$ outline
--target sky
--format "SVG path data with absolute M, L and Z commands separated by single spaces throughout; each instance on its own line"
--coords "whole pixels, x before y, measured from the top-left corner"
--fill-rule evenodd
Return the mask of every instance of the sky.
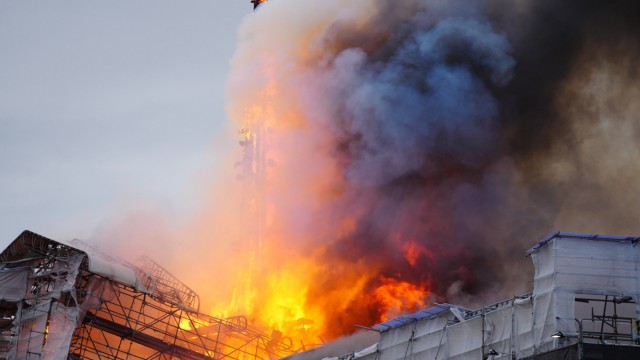
M 229 130 L 225 120 L 224 92 L 230 57 L 234 52 L 237 28 L 243 17 L 251 15 L 252 5 L 247 1 L 196 0 L 184 1 L 151 0 L 57 1 L 6 0 L 0 2 L 0 242 L 2 249 L 26 228 L 53 239 L 66 240 L 91 237 L 120 213 L 140 211 L 155 212 L 178 220 L 189 216 L 197 205 L 197 191 L 215 166 L 237 143 L 226 134 Z

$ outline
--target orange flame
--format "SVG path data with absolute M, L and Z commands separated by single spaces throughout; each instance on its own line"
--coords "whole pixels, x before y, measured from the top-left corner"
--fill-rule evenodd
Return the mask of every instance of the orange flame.
M 380 305 L 382 312 L 381 320 L 384 321 L 400 316 L 409 312 L 414 312 L 419 309 L 425 307 L 427 297 L 430 291 L 425 286 L 415 285 L 407 282 L 401 281 L 391 278 L 380 276 L 381 284 L 374 292 L 374 296 Z
M 179 328 L 183 330 L 193 330 L 193 328 L 191 326 L 191 321 L 187 318 L 181 318 L 179 322 Z
M 247 210 L 254 217 L 249 221 L 262 221 L 262 233 L 247 231 L 245 242 L 249 244 L 246 248 L 244 269 L 249 269 L 242 278 L 238 298 L 237 311 L 248 316 L 251 322 L 269 332 L 275 331 L 291 339 L 292 343 L 306 348 L 355 329 L 354 323 L 370 325 L 424 306 L 429 290 L 424 286 L 379 276 L 378 267 L 336 259 L 329 259 L 324 246 L 306 238 L 314 239 L 315 234 L 294 233 L 291 222 L 300 220 L 286 218 L 294 215 L 298 202 L 317 203 L 317 207 L 339 194 L 340 183 L 332 165 L 319 158 L 305 159 L 313 162 L 313 168 L 309 174 L 300 173 L 292 174 L 298 167 L 299 154 L 291 154 L 286 142 L 291 141 L 287 133 L 289 128 L 299 128 L 304 123 L 290 106 L 285 112 L 277 110 L 276 96 L 281 96 L 277 85 L 272 79 L 274 69 L 266 69 L 261 72 L 267 79 L 263 87 L 253 99 L 259 104 L 252 103 L 244 113 L 245 141 L 259 142 L 266 158 L 278 164 L 276 170 L 268 168 L 262 176 L 266 184 L 249 200 Z M 334 239 L 347 238 L 356 232 L 358 225 L 358 214 L 334 222 Z M 406 242 L 406 259 L 414 265 L 417 257 L 426 252 L 414 242 Z M 275 135 L 264 132 L 265 127 L 275 126 Z M 308 152 L 299 143 L 295 151 Z M 257 173 L 256 164 L 247 167 Z M 323 288 L 320 284 L 325 281 L 331 284 Z M 294 186 L 290 183 L 293 177 L 297 180 Z M 223 313 L 234 316 L 226 308 Z M 262 240 L 250 239 L 251 235 Z
M 413 267 L 415 267 L 419 258 L 423 256 L 433 260 L 433 256 L 432 252 L 423 245 L 413 240 L 410 240 L 405 242 L 400 242 L 400 248 L 405 258 L 409 264 Z
M 243 92 L 238 104 L 230 108 L 230 114 L 239 124 L 244 155 L 239 186 L 243 188 L 244 214 L 238 214 L 241 226 L 232 262 L 236 267 L 232 273 L 237 275 L 232 304 L 208 294 L 202 294 L 205 301 L 219 300 L 208 308 L 217 316 L 246 315 L 251 323 L 278 338 L 286 338 L 297 347 L 306 348 L 355 330 L 353 324 L 370 325 L 423 307 L 429 295 L 429 286 L 382 276 L 379 265 L 359 262 L 356 253 L 331 254 L 330 244 L 340 247 L 340 241 L 356 235 L 360 224 L 357 208 L 350 216 L 339 218 L 323 212 L 323 205 L 329 204 L 341 195 L 344 181 L 332 159 L 325 154 L 329 151 L 321 137 L 312 143 L 297 137 L 307 131 L 315 131 L 297 106 L 289 101 L 292 89 L 283 87 L 275 79 L 280 70 L 272 64 L 272 56 L 264 54 L 260 59 L 261 67 L 251 82 L 252 91 Z M 429 252 L 414 241 L 405 241 L 401 247 L 408 262 L 414 267 L 418 258 Z M 322 234 L 304 232 L 297 227 L 306 222 L 317 222 L 312 228 L 323 228 Z M 185 329 L 192 325 L 180 323 Z

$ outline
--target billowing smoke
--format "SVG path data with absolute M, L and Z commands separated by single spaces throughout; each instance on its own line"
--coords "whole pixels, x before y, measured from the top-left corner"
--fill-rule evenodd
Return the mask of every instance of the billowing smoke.
M 352 324 L 371 325 L 387 317 L 428 304 L 430 300 L 457 302 L 470 306 L 528 291 L 529 268 L 523 252 L 551 230 L 619 234 L 640 234 L 637 218 L 640 189 L 639 137 L 640 131 L 640 5 L 635 1 L 501 1 L 335 0 L 313 1 L 271 0 L 244 22 L 228 85 L 229 114 L 239 129 L 250 117 L 268 129 L 262 139 L 271 167 L 264 187 L 266 214 L 265 264 L 260 272 L 267 278 L 268 268 L 307 274 L 304 286 L 283 280 L 279 287 L 297 287 L 300 304 L 324 314 L 324 335 L 333 336 L 354 330 Z

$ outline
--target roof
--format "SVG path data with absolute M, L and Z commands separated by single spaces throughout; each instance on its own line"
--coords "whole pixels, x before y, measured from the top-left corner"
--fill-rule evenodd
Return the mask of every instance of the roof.
M 88 271 L 105 277 L 125 285 L 131 286 L 137 290 L 148 294 L 149 292 L 144 285 L 143 281 L 137 276 L 135 269 L 101 255 L 101 254 L 89 251 L 80 248 L 75 244 L 62 241 L 53 240 L 27 230 L 25 230 L 2 252 L 0 258 L 11 257 L 9 256 L 20 257 L 24 250 L 20 244 L 29 243 L 36 243 L 41 244 L 43 251 L 48 247 L 44 244 L 56 244 L 64 246 L 86 256 L 88 260 Z
M 606 235 L 588 234 L 574 233 L 568 232 L 553 232 L 537 243 L 531 248 L 527 251 L 527 255 L 530 255 L 538 250 L 547 244 L 547 243 L 556 238 L 576 238 L 586 240 L 606 241 L 619 242 L 627 242 L 635 245 L 640 241 L 640 237 L 635 237 L 627 236 L 629 237 L 617 236 Z
M 425 319 L 441 316 L 448 313 L 452 309 L 464 312 L 470 312 L 471 310 L 454 305 L 448 304 L 439 304 L 428 309 L 422 310 L 413 314 L 402 316 L 373 326 L 372 329 L 380 332 L 399 327 L 406 324 Z

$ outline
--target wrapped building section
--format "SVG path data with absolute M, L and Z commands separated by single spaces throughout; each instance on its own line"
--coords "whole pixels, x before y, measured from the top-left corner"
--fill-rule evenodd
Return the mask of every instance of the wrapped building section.
M 633 325 L 637 326 L 640 309 L 638 302 L 640 294 L 640 248 L 638 244 L 638 238 L 558 233 L 545 238 L 529 251 L 535 267 L 534 288 L 534 329 L 535 345 L 538 351 L 554 347 L 550 334 L 558 331 L 567 336 L 581 338 L 585 341 L 596 340 L 603 343 L 620 344 L 637 344 L 639 338 L 632 334 Z
M 553 233 L 538 243 L 526 253 L 532 258 L 535 269 L 533 293 L 517 297 L 473 311 L 449 304 L 444 304 L 374 326 L 372 330 L 380 332 L 380 340 L 365 349 L 347 354 L 336 354 L 326 360 L 352 360 L 449 359 L 453 360 L 502 359 L 640 359 L 640 338 L 638 334 L 640 310 L 640 253 L 639 238 L 563 233 Z M 312 351 L 291 356 L 291 360 L 314 359 Z
M 364 359 L 368 360 L 389 359 L 481 359 L 497 355 L 487 355 L 492 352 L 505 355 L 509 359 L 513 355 L 520 358 L 532 355 L 531 317 L 532 303 L 530 296 L 516 298 L 475 311 L 447 304 L 442 304 L 424 311 L 377 325 L 373 329 L 381 332 L 381 340 L 375 346 L 376 350 L 365 355 L 352 354 L 331 359 Z
M 103 254 L 80 243 L 65 244 L 25 231 L 6 249 L 0 254 L 0 335 L 0 359 L 228 359 L 276 359 L 294 352 L 291 342 L 282 336 L 272 337 L 250 327 L 243 316 L 221 319 L 199 313 L 199 299 L 196 293 L 150 259 L 144 257 L 138 266 Z

